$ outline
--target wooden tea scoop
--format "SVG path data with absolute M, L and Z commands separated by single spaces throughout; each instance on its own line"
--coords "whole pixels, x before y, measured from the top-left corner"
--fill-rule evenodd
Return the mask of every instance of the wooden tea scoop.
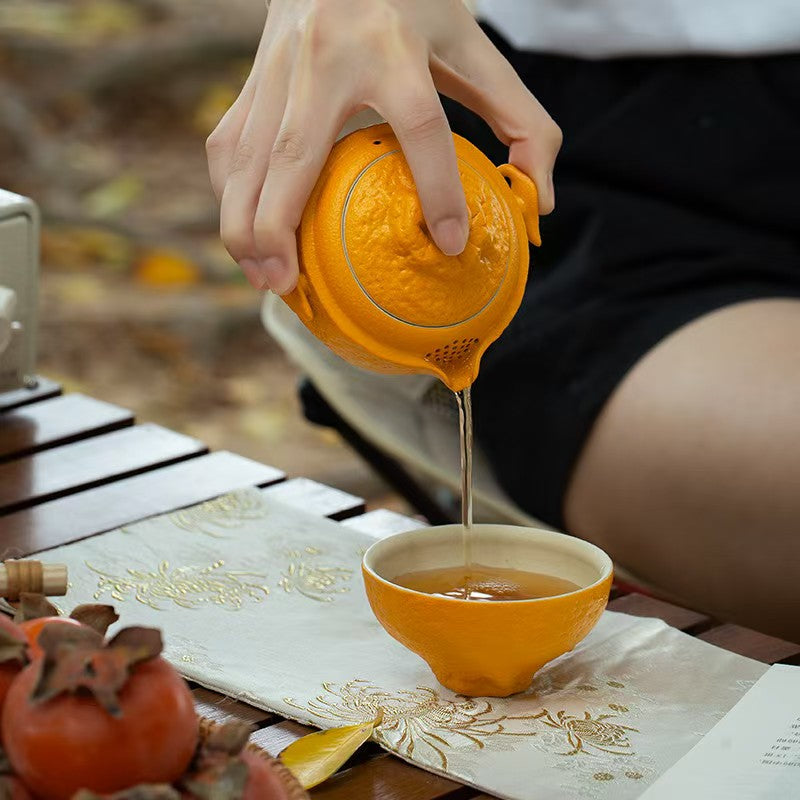
M 34 560 L 8 560 L 0 564 L 0 596 L 12 602 L 18 601 L 21 593 L 26 592 L 42 594 L 46 596 L 64 596 L 67 592 L 68 574 L 66 565 L 60 564 L 47 564 Z

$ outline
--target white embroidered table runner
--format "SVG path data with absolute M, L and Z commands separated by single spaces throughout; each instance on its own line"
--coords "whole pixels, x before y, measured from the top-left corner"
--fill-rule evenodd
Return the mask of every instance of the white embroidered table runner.
M 258 490 L 248 489 L 178 512 L 150 519 L 46 553 L 47 560 L 68 564 L 71 584 L 63 608 L 95 600 L 115 604 L 125 624 L 157 626 L 165 632 L 166 655 L 190 680 L 246 702 L 319 727 L 330 727 L 384 717 L 374 736 L 380 745 L 413 763 L 512 800 L 544 797 L 565 800 L 582 797 L 622 800 L 638 797 L 655 778 L 685 754 L 767 669 L 764 665 L 716 648 L 671 629 L 662 622 L 606 612 L 595 630 L 573 651 L 542 670 L 527 693 L 506 699 L 467 699 L 440 687 L 424 662 L 390 638 L 374 619 L 367 603 L 360 574 L 360 558 L 373 539 L 367 535 L 263 498 Z

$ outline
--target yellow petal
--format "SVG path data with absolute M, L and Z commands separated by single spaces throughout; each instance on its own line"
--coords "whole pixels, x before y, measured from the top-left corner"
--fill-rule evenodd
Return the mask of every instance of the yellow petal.
M 309 789 L 321 783 L 337 771 L 357 750 L 365 742 L 370 738 L 375 724 L 372 722 L 319 731 L 301 738 L 290 745 L 279 756 L 285 765 L 305 788 Z

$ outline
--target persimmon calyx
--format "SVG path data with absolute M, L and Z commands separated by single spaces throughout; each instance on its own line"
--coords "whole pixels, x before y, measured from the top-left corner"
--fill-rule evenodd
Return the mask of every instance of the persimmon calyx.
M 247 744 L 251 735 L 255 731 L 255 726 L 241 721 L 233 721 L 228 723 L 214 725 L 205 733 L 200 750 L 200 756 L 208 757 L 215 753 L 219 753 L 230 756 L 235 756 L 240 754 Z
M 110 625 L 117 621 L 119 617 L 112 605 L 100 604 L 83 604 L 76 607 L 69 616 L 76 621 L 95 630 L 102 635 L 105 636 Z M 19 603 L 13 621 L 18 624 L 32 620 L 50 617 L 57 617 L 61 615 L 60 610 L 42 594 L 36 593 L 21 593 Z
M 20 630 L 19 634 L 0 627 L 0 664 L 14 661 L 24 665 L 27 661 L 27 641 L 24 635 Z
M 38 642 L 43 652 L 38 675 L 31 696 L 32 702 L 43 703 L 63 693 L 89 692 L 111 716 L 121 716 L 118 693 L 126 683 L 136 665 L 157 657 L 161 653 L 163 645 L 160 630 L 142 627 L 127 627 L 105 644 L 103 636 L 93 629 L 82 626 L 67 626 L 53 623 L 45 626 L 39 635 Z
M 181 794 L 171 786 L 164 784 L 156 785 L 142 785 L 126 789 L 111 795 L 100 795 L 88 790 L 81 790 L 73 796 L 72 800 L 181 800 Z
M 182 787 L 198 800 L 239 800 L 243 795 L 249 776 L 249 767 L 240 757 L 227 756 L 224 760 L 216 761 L 193 774 L 192 777 L 182 782 Z
M 10 775 L 14 773 L 7 755 L 4 749 L 0 747 L 0 775 Z
M 119 620 L 119 615 L 112 606 L 104 604 L 83 604 L 75 607 L 71 613 L 70 618 L 92 629 L 105 636 L 110 626 Z
M 0 800 L 13 800 L 20 796 L 21 786 L 21 781 L 16 777 L 12 775 L 0 776 Z M 26 794 L 23 796 L 30 796 Z
M 201 742 L 187 776 L 180 785 L 196 800 L 238 800 L 242 796 L 249 777 L 249 767 L 240 757 L 254 729 L 252 725 L 242 722 L 231 722 L 224 724 L 213 724 L 207 728 L 203 727 Z
M 60 615 L 59 609 L 46 598 L 42 593 L 21 592 L 18 607 L 13 619 L 16 624 L 46 617 L 56 617 Z

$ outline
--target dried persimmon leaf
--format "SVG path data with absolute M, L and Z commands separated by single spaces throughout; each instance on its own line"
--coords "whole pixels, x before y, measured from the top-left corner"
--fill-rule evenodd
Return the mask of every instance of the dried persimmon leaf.
M 120 630 L 108 643 L 106 649 L 111 650 L 119 650 L 125 652 L 129 664 L 133 665 L 160 655 L 163 649 L 163 642 L 160 630 L 139 626 L 133 626 Z
M 239 800 L 243 795 L 249 776 L 249 767 L 242 759 L 235 758 L 212 764 L 196 773 L 182 784 L 197 800 Z
M 59 609 L 53 604 L 42 594 L 38 593 L 21 592 L 19 601 L 13 621 L 18 624 L 30 620 L 51 617 L 56 617 L 60 615 Z
M 19 630 L 15 630 L 15 626 L 8 622 L 4 618 L 0 623 L 0 664 L 12 661 L 16 661 L 24 664 L 27 660 L 27 640 L 24 634 Z
M 215 724 L 209 728 L 202 741 L 202 753 L 208 754 L 215 752 L 220 752 L 226 755 L 235 756 L 241 753 L 255 729 L 254 725 L 241 721 L 234 721 L 223 724 Z
M 109 627 L 120 619 L 113 606 L 102 604 L 84 604 L 77 606 L 71 613 L 69 617 L 105 636 Z
M 123 790 L 112 795 L 100 795 L 88 790 L 81 790 L 73 796 L 72 800 L 181 800 L 181 795 L 177 790 L 166 784 L 142 785 Z

